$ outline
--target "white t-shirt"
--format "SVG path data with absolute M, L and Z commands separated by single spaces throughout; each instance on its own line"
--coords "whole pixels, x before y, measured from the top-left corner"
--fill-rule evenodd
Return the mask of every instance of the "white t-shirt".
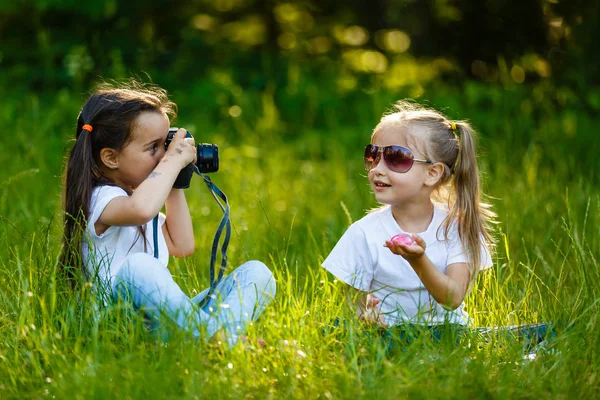
M 143 252 L 154 255 L 153 227 L 152 220 L 144 225 L 145 233 L 145 240 L 138 226 L 111 226 L 100 235 L 96 235 L 95 224 L 109 202 L 115 198 L 129 195 L 122 189 L 115 186 L 99 186 L 94 188 L 92 193 L 85 237 L 82 246 L 82 253 L 87 278 L 91 280 L 98 278 L 105 284 L 109 284 L 111 279 L 116 275 L 126 257 L 132 254 Z M 158 238 L 159 260 L 166 269 L 169 259 L 169 254 L 165 239 L 161 228 L 166 219 L 165 214 L 159 213 Z
M 394 235 L 402 233 L 409 234 L 402 230 L 393 217 L 391 207 L 386 206 L 367 215 L 350 226 L 321 265 L 339 279 L 359 290 L 371 293 L 381 300 L 379 306 L 387 324 L 391 326 L 403 323 L 434 325 L 446 322 L 467 325 L 469 317 L 464 310 L 464 302 L 454 311 L 445 310 L 429 293 L 409 263 L 401 256 L 393 254 L 384 244 Z M 448 240 L 444 240 L 444 229 L 437 230 L 449 213 L 436 204 L 432 221 L 425 232 L 418 233 L 426 243 L 425 253 L 438 270 L 445 274 L 447 266 L 456 263 L 467 262 L 467 257 L 460 242 L 455 223 L 448 233 Z M 483 245 L 480 269 L 489 268 L 492 264 L 488 250 Z

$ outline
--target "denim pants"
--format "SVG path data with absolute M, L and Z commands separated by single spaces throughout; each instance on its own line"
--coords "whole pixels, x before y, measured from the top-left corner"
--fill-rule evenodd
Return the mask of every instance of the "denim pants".
M 485 342 L 504 335 L 511 336 L 520 343 L 527 352 L 534 351 L 538 345 L 555 338 L 557 333 L 553 325 L 548 323 L 539 323 L 509 326 L 478 328 L 448 323 L 436 325 L 422 325 L 406 323 L 386 328 L 365 330 L 361 331 L 362 336 L 370 340 L 381 340 L 390 353 L 403 348 L 414 342 L 420 337 L 428 338 L 432 343 L 446 343 L 452 345 L 459 345 L 461 338 L 470 334 L 476 334 Z M 342 334 L 348 329 L 347 325 L 349 321 L 336 318 L 332 324 L 326 326 L 323 330 L 324 334 L 335 332 Z
M 390 351 L 399 344 L 409 344 L 419 337 L 423 335 L 430 338 L 433 342 L 438 343 L 447 342 L 445 343 L 459 345 L 461 337 L 470 334 L 476 334 L 482 340 L 486 342 L 502 336 L 509 336 L 518 341 L 526 352 L 534 351 L 537 346 L 543 342 L 556 338 L 556 332 L 553 326 L 547 323 L 536 323 L 532 324 L 528 324 L 509 326 L 475 328 L 454 324 L 447 324 L 428 326 L 421 326 L 409 324 L 401 325 L 393 327 L 382 332 L 382 337 L 388 344 Z
M 196 337 L 201 337 L 201 330 L 205 327 L 207 335 L 211 337 L 222 328 L 226 332 L 228 345 L 232 346 L 238 341 L 238 337 L 244 333 L 246 325 L 251 321 L 257 319 L 276 294 L 276 285 L 272 273 L 261 261 L 248 261 L 224 277 L 204 304 L 199 306 L 200 302 L 208 295 L 208 288 L 191 299 L 185 294 L 173 279 L 169 270 L 149 254 L 139 253 L 127 257 L 122 267 L 112 281 L 112 295 L 114 300 L 122 300 L 132 302 L 135 308 L 143 310 L 151 330 L 158 330 L 161 317 L 174 322 L 176 326 Z

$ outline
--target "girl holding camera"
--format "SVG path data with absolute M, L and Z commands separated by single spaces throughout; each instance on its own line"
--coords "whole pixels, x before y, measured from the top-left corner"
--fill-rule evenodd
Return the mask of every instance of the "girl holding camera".
M 242 335 L 248 322 L 257 318 L 275 295 L 276 285 L 271 271 L 260 261 L 249 261 L 236 269 L 219 283 L 207 300 L 208 288 L 192 299 L 184 294 L 167 268 L 169 256 L 186 257 L 194 252 L 193 227 L 184 192 L 189 185 L 190 175 L 179 172 L 196 160 L 196 150 L 193 138 L 185 138 L 186 130 L 179 129 L 167 149 L 165 143 L 171 120 L 175 118 L 176 105 L 168 99 L 166 91 L 160 88 L 133 83 L 131 87 L 101 86 L 85 103 L 78 116 L 74 143 L 68 155 L 64 181 L 64 232 L 62 264 L 72 278 L 80 267 L 83 278 L 100 285 L 101 291 L 114 301 L 123 300 L 132 302 L 135 308 L 143 310 L 151 328 L 159 328 L 162 316 L 197 338 L 205 330 L 208 338 L 221 331 L 226 335 L 229 345 L 234 345 Z M 158 214 L 158 224 L 151 223 Z M 158 237 L 156 242 L 148 239 Z

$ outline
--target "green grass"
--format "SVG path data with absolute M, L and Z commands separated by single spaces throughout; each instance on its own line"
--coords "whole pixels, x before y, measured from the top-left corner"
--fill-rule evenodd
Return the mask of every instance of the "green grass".
M 440 87 L 424 93 L 432 106 L 445 107 L 452 117 L 469 118 L 482 133 L 481 162 L 486 190 L 499 215 L 498 244 L 494 267 L 480 277 L 466 304 L 478 327 L 554 320 L 560 329 L 548 352 L 541 352 L 533 362 L 524 360 L 522 347 L 508 336 L 486 344 L 474 337 L 457 347 L 421 339 L 392 355 L 348 315 L 344 290 L 318 266 L 352 220 L 359 219 L 374 204 L 361 167 L 361 150 L 379 116 L 399 94 L 382 93 L 339 96 L 315 89 L 310 81 L 305 92 L 289 94 L 282 88 L 274 92 L 235 94 L 230 103 L 210 106 L 213 94 L 200 100 L 181 91 L 173 99 L 180 104 L 181 125 L 190 128 L 200 140 L 221 145 L 221 171 L 212 178 L 230 197 L 234 230 L 229 252 L 230 268 L 252 258 L 265 261 L 275 273 L 279 290 L 275 301 L 249 330 L 250 337 L 263 337 L 268 344 L 264 349 L 250 344 L 227 350 L 213 342 L 196 342 L 178 333 L 169 343 L 156 342 L 145 330 L 140 318 L 115 305 L 104 311 L 99 319 L 92 318 L 89 288 L 73 294 L 56 278 L 61 229 L 60 178 L 63 159 L 82 98 L 63 90 L 56 94 L 4 96 L 0 122 L 4 128 L 0 178 L 0 398 L 269 398 L 544 398 L 591 398 L 600 395 L 598 300 L 600 296 L 600 205 L 598 144 L 592 142 L 599 119 L 577 108 L 563 108 L 538 96 L 529 113 L 522 112 L 522 104 L 536 97 L 526 88 L 489 88 L 467 83 L 462 90 Z M 196 253 L 187 259 L 170 261 L 170 269 L 185 291 L 191 294 L 207 286 L 210 244 L 221 213 L 199 178 L 186 193 L 195 227 Z M 345 332 L 327 329 L 337 316 L 349 320 Z M 231 119 L 222 110 L 239 103 L 244 111 L 240 118 Z M 205 88 L 190 88 L 190 93 L 206 92 Z M 210 88 L 226 96 L 227 88 Z M 199 110 L 198 101 L 210 105 Z

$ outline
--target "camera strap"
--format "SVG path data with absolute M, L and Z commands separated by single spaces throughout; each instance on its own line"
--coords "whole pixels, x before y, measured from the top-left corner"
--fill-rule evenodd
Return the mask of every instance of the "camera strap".
M 208 301 L 215 288 L 222 279 L 227 263 L 227 250 L 231 235 L 230 212 L 230 208 L 227 197 L 211 180 L 208 176 L 201 174 L 196 166 L 194 165 L 195 172 L 202 177 L 209 190 L 223 212 L 223 216 L 216 231 L 211 250 L 210 267 L 210 286 L 209 291 L 198 305 L 201 307 Z M 158 259 L 158 214 L 153 220 L 154 257 Z M 225 236 L 221 248 L 221 264 L 215 278 L 215 265 L 219 242 L 223 233 L 225 229 Z
M 208 188 L 223 212 L 223 216 L 216 231 L 211 250 L 210 269 L 210 288 L 208 294 L 203 298 L 198 306 L 202 306 L 207 302 L 215 288 L 222 279 L 227 263 L 227 250 L 231 235 L 230 212 L 230 207 L 226 196 L 211 180 L 207 175 L 200 174 Z M 225 228 L 225 236 L 221 248 L 221 264 L 215 280 L 215 269 L 216 255 L 220 239 L 223 232 Z M 220 198 L 224 201 L 224 205 L 219 199 Z

